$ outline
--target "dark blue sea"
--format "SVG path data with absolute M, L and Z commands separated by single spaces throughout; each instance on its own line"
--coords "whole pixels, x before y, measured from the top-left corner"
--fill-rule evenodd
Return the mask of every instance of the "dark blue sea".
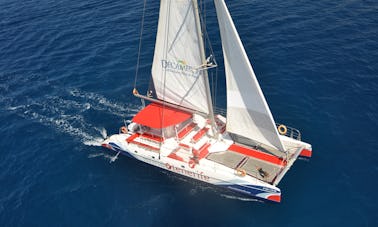
M 374 0 L 265 1 L 251 0 L 226 1 L 276 121 L 301 129 L 303 140 L 313 144 L 313 157 L 308 161 L 297 161 L 279 185 L 282 191 L 282 202 L 278 204 L 258 202 L 227 195 L 215 188 L 173 175 L 123 156 L 111 163 L 114 154 L 99 146 L 103 136 L 117 132 L 125 119 L 130 119 L 140 108 L 140 101 L 132 96 L 137 60 L 143 1 L 133 0 L 26 0 L 22 1 L 0 0 L 0 226 L 378 226 L 378 35 L 378 2 Z M 155 40 L 159 1 L 148 0 L 146 11 L 137 88 L 144 92 L 148 85 Z M 220 42 L 214 9 L 210 2 L 206 7 L 208 30 L 219 66 L 216 100 L 221 107 L 225 103 L 223 66 Z

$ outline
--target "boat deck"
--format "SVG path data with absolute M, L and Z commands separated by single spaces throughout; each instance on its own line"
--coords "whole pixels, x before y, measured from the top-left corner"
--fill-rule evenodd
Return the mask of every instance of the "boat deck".
M 249 175 L 266 182 L 272 183 L 276 177 L 286 165 L 285 161 L 280 159 L 275 156 L 256 150 L 244 146 L 233 144 L 227 151 L 221 152 L 212 153 L 207 156 L 207 159 L 226 166 L 233 169 L 241 169 L 245 171 Z
M 207 122 L 202 125 L 192 121 L 187 124 L 178 132 L 176 134 L 177 147 L 175 147 L 166 154 L 167 157 L 181 162 L 188 163 L 193 162 L 199 164 L 199 160 L 206 158 L 206 159 L 223 165 L 230 168 L 241 171 L 246 174 L 266 182 L 272 183 L 285 167 L 287 163 L 285 160 L 266 152 L 243 145 L 237 144 L 233 144 L 225 151 L 209 153 L 209 149 L 211 146 L 211 138 L 208 134 L 210 126 Z M 160 153 L 161 146 L 164 141 L 164 138 L 151 134 L 148 130 L 140 133 L 136 133 L 129 137 L 126 141 L 153 152 L 157 152 Z M 225 122 L 217 122 L 218 126 L 223 127 L 225 126 Z

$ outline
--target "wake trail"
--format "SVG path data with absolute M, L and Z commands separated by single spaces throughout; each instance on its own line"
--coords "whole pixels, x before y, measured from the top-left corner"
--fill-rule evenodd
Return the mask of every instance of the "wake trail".
M 93 153 L 95 154 L 90 154 L 89 153 L 88 158 L 95 158 L 102 157 L 107 160 L 109 160 L 109 163 L 111 163 L 115 161 L 118 157 L 119 156 L 116 156 L 104 153 Z
M 124 119 L 132 116 L 139 111 L 139 106 L 131 104 L 124 105 L 110 100 L 99 94 L 82 91 L 78 89 L 63 90 L 58 93 L 64 96 L 49 95 L 41 97 L 25 98 L 25 93 L 28 93 L 28 87 L 24 91 L 17 93 L 5 93 L 0 98 L 0 109 L 21 116 L 22 118 L 31 120 L 53 128 L 57 131 L 62 132 L 78 139 L 86 146 L 100 146 L 105 138 L 107 138 L 107 132 L 104 127 L 94 126 L 90 118 L 92 113 L 88 110 L 102 111 L 120 117 Z
M 29 110 L 26 110 L 20 115 L 26 118 L 37 121 L 46 126 L 50 126 L 59 131 L 80 139 L 85 145 L 92 146 L 101 146 L 101 144 L 104 139 L 101 137 L 92 135 L 88 132 L 84 131 L 82 127 L 75 127 L 75 125 L 79 125 L 86 126 L 83 128 L 89 128 L 92 126 L 81 118 L 77 116 L 72 116 L 66 115 L 59 118 L 57 117 L 53 117 L 41 114 L 37 112 Z
M 85 145 L 92 146 L 101 146 L 102 142 L 107 135 L 105 128 L 101 127 L 95 127 L 85 119 L 82 113 L 88 109 L 86 103 L 81 103 L 71 100 L 66 100 L 59 97 L 54 97 L 50 96 L 43 100 L 35 100 L 30 104 L 12 106 L 8 105 L 5 109 L 18 115 L 26 119 L 32 120 L 53 128 L 57 131 L 62 132 L 80 139 Z
M 79 98 L 86 101 L 90 106 L 90 108 L 100 111 L 105 111 L 109 112 L 114 115 L 126 118 L 129 117 L 133 116 L 141 109 L 136 105 L 131 104 L 125 105 L 121 104 L 107 99 L 103 96 L 102 95 L 90 92 L 84 92 L 78 89 L 71 89 L 73 90 L 69 91 L 70 95 L 76 98 Z
M 43 74 L 33 74 L 26 77 L 15 72 L 10 74 L 0 74 L 0 112 L 15 114 L 27 120 L 31 120 L 52 128 L 58 131 L 69 135 L 79 140 L 84 144 L 88 146 L 100 146 L 102 142 L 107 136 L 106 128 L 95 125 L 92 110 L 99 111 L 125 119 L 131 117 L 139 110 L 138 106 L 131 104 L 124 105 L 108 99 L 102 95 L 91 92 L 87 92 L 76 88 L 63 88 L 59 86 L 55 86 L 49 78 Z M 50 91 L 48 95 L 40 91 Z M 17 86 L 17 90 L 12 88 Z

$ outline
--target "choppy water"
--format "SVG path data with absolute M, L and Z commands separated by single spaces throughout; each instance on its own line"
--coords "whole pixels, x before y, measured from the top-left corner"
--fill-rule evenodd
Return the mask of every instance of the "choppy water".
M 280 185 L 283 195 L 283 202 L 277 205 L 248 201 L 220 193 L 216 189 L 174 176 L 122 156 L 110 163 L 113 154 L 97 146 L 104 135 L 116 132 L 124 119 L 128 119 L 138 111 L 140 102 L 131 96 L 134 79 L 140 22 L 143 1 L 103 1 L 95 0 L 77 1 L 67 0 L 21 1 L 1 0 L 0 6 L 0 226 L 199 226 L 203 225 L 234 226 L 378 226 L 376 189 L 378 176 L 378 145 L 376 132 L 378 127 L 378 16 L 378 3 L 372 0 L 314 1 L 227 1 L 231 12 L 275 119 L 300 129 L 304 140 L 313 143 L 314 157 L 308 162 L 297 161 Z M 159 1 L 149 1 L 145 25 L 140 75 L 149 75 L 153 52 Z M 220 64 L 221 48 L 216 28 L 209 26 L 209 32 Z M 213 26 L 216 22 L 213 9 L 207 7 L 209 24 Z M 148 83 L 148 77 L 140 79 L 138 87 L 145 88 Z M 219 104 L 224 103 L 224 94 L 219 93 L 216 98 Z

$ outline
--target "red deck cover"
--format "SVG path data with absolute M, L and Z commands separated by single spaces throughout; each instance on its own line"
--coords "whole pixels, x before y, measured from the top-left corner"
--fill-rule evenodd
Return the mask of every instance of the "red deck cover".
M 174 125 L 178 124 L 189 119 L 192 115 L 189 113 L 181 110 L 155 103 L 151 103 L 143 109 L 134 117 L 132 121 L 142 125 L 157 129 L 164 128 Z

